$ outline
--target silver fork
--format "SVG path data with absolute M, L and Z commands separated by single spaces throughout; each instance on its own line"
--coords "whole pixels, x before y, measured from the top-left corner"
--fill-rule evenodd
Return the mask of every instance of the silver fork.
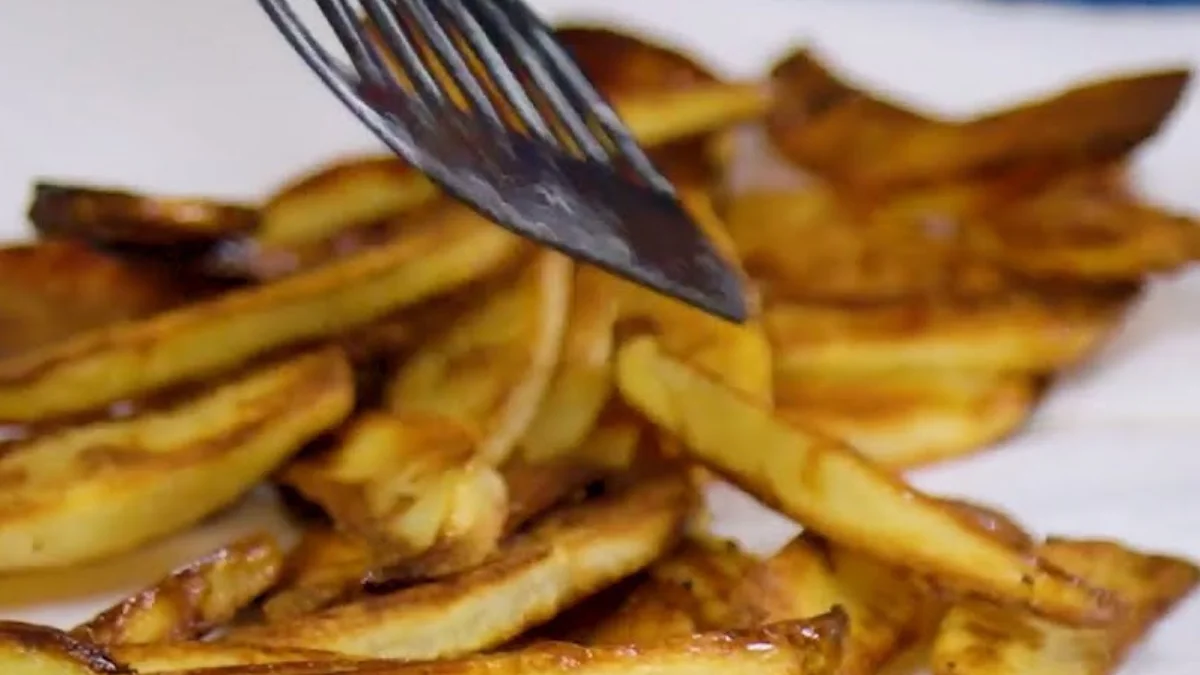
M 748 311 L 741 281 L 684 211 L 670 183 L 657 169 L 546 25 L 520 0 L 314 0 L 349 57 L 349 66 L 325 50 L 285 0 L 258 0 L 273 22 L 315 73 L 386 145 L 452 195 L 514 232 L 732 321 L 743 321 Z

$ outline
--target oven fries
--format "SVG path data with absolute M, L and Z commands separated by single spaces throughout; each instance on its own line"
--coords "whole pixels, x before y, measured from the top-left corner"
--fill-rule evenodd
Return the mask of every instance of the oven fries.
M 746 282 L 751 319 L 736 326 L 515 237 L 450 199 L 399 159 L 356 155 L 302 173 L 253 206 L 38 183 L 29 215 L 43 241 L 0 248 L 0 573 L 75 567 L 186 528 L 264 483 L 279 490 L 300 536 L 289 550 L 263 535 L 232 541 L 69 630 L 0 621 L 0 673 L 19 675 L 352 675 L 886 675 L 911 666 L 942 675 L 1108 675 L 1156 621 L 1200 583 L 1194 563 L 1109 541 L 1038 539 L 997 509 L 916 491 L 900 471 L 980 451 L 1021 430 L 1056 376 L 1093 358 L 1146 286 L 1200 257 L 1196 219 L 1151 205 L 1128 186 L 1129 155 L 1165 123 L 1190 75 L 1173 69 L 1107 80 L 967 120 L 939 119 L 855 86 L 809 51 L 793 52 L 759 82 L 728 82 L 686 52 L 611 28 L 576 26 L 558 32 L 672 181 L 693 219 Z M 725 479 L 804 529 L 780 550 L 749 552 L 713 535 L 702 489 Z

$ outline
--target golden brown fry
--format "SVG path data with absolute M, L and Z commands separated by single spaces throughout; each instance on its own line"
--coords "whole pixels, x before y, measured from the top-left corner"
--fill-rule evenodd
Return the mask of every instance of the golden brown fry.
M 960 499 L 938 498 L 941 505 L 962 519 L 1016 550 L 1033 551 L 1036 543 L 1033 537 L 1009 515 L 996 509 Z
M 5 448 L 0 466 L 0 570 L 15 570 L 63 566 L 122 552 L 196 522 L 232 502 L 275 469 L 305 442 L 342 421 L 353 404 L 353 382 L 345 357 L 335 348 L 321 348 L 259 366 L 166 409 L 150 411 L 132 418 L 68 426 Z
M 1156 133 L 1174 109 L 1191 76 L 1188 70 L 1164 70 L 1088 83 L 1016 107 L 961 122 L 938 121 L 889 103 L 842 81 L 806 49 L 784 58 L 772 71 L 777 103 L 767 124 L 775 143 L 793 160 L 837 181 L 871 189 L 909 187 L 988 172 L 1048 164 L 1062 167 L 1119 158 Z
M 1114 610 L 1099 593 L 994 540 L 840 442 L 783 422 L 767 408 L 666 353 L 652 338 L 641 338 L 622 347 L 618 357 L 617 381 L 624 398 L 664 430 L 682 440 L 689 457 L 724 476 L 762 501 L 839 544 L 857 549 L 884 562 L 935 576 L 939 581 L 995 598 L 1025 604 L 1047 614 L 1078 623 L 1110 620 Z
M 726 630 L 750 625 L 752 617 L 743 616 L 743 608 L 734 606 L 736 591 L 759 561 L 753 556 L 743 551 L 733 542 L 691 536 L 676 551 L 647 570 L 644 578 L 615 611 L 599 620 L 578 638 L 586 644 L 640 644 L 707 631 Z
M 612 391 L 612 360 L 614 349 L 614 331 L 619 313 L 616 280 L 593 266 L 576 266 L 569 312 L 558 365 L 539 409 L 520 441 L 520 456 L 530 462 L 537 463 L 561 458 L 578 446 L 595 426 Z
M 364 598 L 305 617 L 235 631 L 231 638 L 237 642 L 322 649 L 356 655 L 417 659 L 446 658 L 495 647 L 606 586 L 645 567 L 674 543 L 694 503 L 686 477 L 673 473 L 643 480 L 624 491 L 562 510 L 540 522 L 531 532 L 505 547 L 502 554 L 482 566 L 458 576 L 414 586 L 387 594 Z
M 503 477 L 493 467 L 475 460 L 473 437 L 455 422 L 433 415 L 368 413 L 353 421 L 330 451 L 294 462 L 284 470 L 280 479 L 323 508 L 343 531 L 370 544 L 375 564 L 402 567 L 405 576 L 419 578 L 444 575 L 476 566 L 495 551 L 506 521 L 508 497 Z
M 27 217 L 41 236 L 66 238 L 92 243 L 158 246 L 191 245 L 215 242 L 226 237 L 249 233 L 258 226 L 258 211 L 248 206 L 222 203 L 207 199 L 151 196 L 116 189 L 66 185 L 38 182 L 33 186 L 33 196 Z
M 779 416 L 842 440 L 882 466 L 899 470 L 958 457 L 986 447 L 1017 430 L 1032 413 L 1037 387 L 1028 375 L 977 373 L 953 370 L 864 376 L 858 375 L 813 373 L 776 380 L 776 405 Z
M 282 581 L 263 603 L 263 612 L 267 622 L 276 622 L 301 616 L 328 607 L 361 591 L 364 578 L 375 566 L 376 554 L 366 541 L 326 527 L 316 526 L 306 528 L 298 545 L 287 555 Z
M 838 672 L 842 675 L 873 675 L 883 665 L 924 636 L 938 612 L 938 601 L 932 589 L 913 575 L 880 563 L 867 556 L 827 542 L 807 533 L 793 540 L 749 575 L 737 594 L 737 603 L 746 607 L 743 611 L 758 616 L 761 621 L 772 622 L 816 615 L 840 606 L 849 618 L 849 633 L 843 648 L 843 660 Z
M 178 305 L 188 299 L 187 287 L 160 268 L 135 263 L 105 254 L 78 242 L 57 240 L 0 247 L 0 357 L 8 357 L 67 339 L 81 332 L 124 321 L 139 319 Z
M 1070 367 L 1092 353 L 1110 333 L 1134 295 L 1127 290 L 1088 292 L 1067 291 L 1062 294 L 1015 292 L 989 299 L 971 300 L 936 299 L 862 307 L 830 305 L 778 304 L 767 309 L 765 322 L 775 354 L 775 367 L 780 379 L 800 379 L 813 374 L 870 375 L 937 370 L 964 370 L 976 372 L 1047 373 Z
M 388 389 L 389 408 L 401 414 L 420 413 L 441 415 L 462 425 L 477 439 L 476 455 L 485 462 L 497 465 L 505 461 L 534 419 L 558 363 L 570 308 L 573 262 L 557 252 L 544 250 L 510 283 L 491 294 L 480 306 L 461 318 L 443 334 L 431 336 L 399 369 Z
M 0 620 L 0 672 L 9 675 L 134 675 L 124 664 L 117 661 L 102 648 L 50 627 Z
M 198 639 L 229 621 L 278 580 L 282 569 L 283 554 L 273 537 L 259 534 L 239 540 L 171 573 L 168 577 L 124 600 L 71 631 L 74 636 L 101 645 L 140 644 Z
M 578 494 L 590 485 L 604 477 L 605 469 L 598 464 L 574 457 L 536 463 L 519 460 L 508 462 L 501 471 L 508 495 L 504 532 L 507 536 L 515 533 L 554 507 Z
M 1049 563 L 1058 566 L 1096 586 L 1110 590 L 1122 601 L 1125 611 L 1109 626 L 1090 628 L 1069 627 L 1010 608 L 994 606 L 982 600 L 965 599 L 952 608 L 942 623 L 932 654 L 932 672 L 937 675 L 1104 675 L 1112 672 L 1152 625 L 1195 588 L 1200 579 L 1200 570 L 1191 562 L 1168 556 L 1138 552 L 1113 542 L 1051 540 L 1039 547 L 1039 554 Z
M 254 666 L 272 664 L 305 662 L 312 663 L 322 662 L 337 665 L 343 665 L 353 662 L 352 658 L 340 654 L 301 649 L 274 648 L 218 642 L 176 642 L 166 643 L 131 645 L 116 645 L 107 648 L 109 654 L 119 662 L 131 668 L 139 675 L 154 673 L 170 673 L 203 669 Z
M 340 333 L 459 286 L 492 271 L 526 249 L 518 239 L 461 206 L 418 226 L 395 242 L 309 272 L 260 287 L 235 292 L 147 319 L 86 333 L 56 345 L 0 361 L 0 420 L 30 421 L 84 411 L 174 384 L 209 376 L 271 350 Z

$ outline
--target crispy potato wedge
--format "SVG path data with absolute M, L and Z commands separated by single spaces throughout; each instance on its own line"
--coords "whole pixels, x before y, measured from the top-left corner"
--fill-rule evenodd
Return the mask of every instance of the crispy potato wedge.
M 776 380 L 776 407 L 778 416 L 840 439 L 884 467 L 900 470 L 958 457 L 982 449 L 1016 431 L 1032 413 L 1038 387 L 1029 375 L 979 373 L 951 370 L 890 374 L 882 377 L 816 373 Z
M 336 348 L 321 348 L 259 366 L 175 405 L 131 418 L 68 426 L 7 447 L 0 462 L 0 571 L 66 566 L 119 553 L 196 522 L 237 499 L 314 436 L 340 423 L 353 406 L 353 381 L 344 355 Z
M 442 415 L 458 423 L 476 436 L 476 455 L 489 464 L 504 463 L 533 421 L 559 362 L 570 309 L 574 263 L 564 255 L 545 249 L 510 283 L 494 292 L 479 306 L 451 326 L 446 333 L 432 336 L 399 368 L 388 390 L 389 407 L 400 414 L 421 413 Z
M 276 541 L 270 536 L 259 534 L 239 540 L 173 572 L 166 578 L 118 603 L 71 631 L 74 636 L 101 645 L 145 644 L 199 639 L 232 619 L 278 580 L 282 571 L 283 553 Z
M 594 267 L 581 265 L 575 268 L 570 307 L 558 365 L 537 413 L 519 441 L 520 456 L 533 463 L 555 460 L 569 453 L 581 443 L 595 426 L 612 391 L 612 361 L 614 350 L 614 331 L 619 314 L 616 282 L 614 278 Z
M 137 194 L 126 190 L 35 182 L 28 217 L 38 234 L 44 237 L 63 238 L 99 244 L 124 244 L 144 246 L 173 246 L 213 243 L 227 237 L 245 234 L 255 230 L 259 223 L 258 210 L 249 206 L 191 197 L 162 197 Z
M 943 498 L 938 500 L 942 506 L 962 519 L 995 538 L 1006 543 L 1015 550 L 1033 551 L 1037 543 L 1029 533 L 1009 515 L 994 508 L 960 499 Z
M 233 631 L 231 639 L 237 642 L 289 647 L 317 648 L 354 655 L 415 659 L 448 658 L 498 646 L 602 588 L 649 565 L 675 542 L 695 501 L 689 483 L 680 472 L 643 479 L 626 490 L 556 512 L 519 539 L 507 545 L 497 557 L 475 569 L 456 576 L 358 600 L 292 620 Z
M 953 607 L 942 622 L 932 653 L 932 672 L 936 675 L 1106 675 L 1114 671 L 1129 651 L 1153 625 L 1200 583 L 1200 570 L 1193 563 L 1169 556 L 1139 552 L 1113 542 L 1059 540 L 1051 539 L 1039 548 L 1039 554 L 1051 564 L 1057 565 L 1096 586 L 1109 589 L 1123 601 L 1126 610 L 1112 625 L 1093 628 L 1069 627 L 1010 608 L 998 607 L 981 600 L 963 600 Z
M 767 309 L 764 322 L 773 347 L 778 378 L 795 381 L 814 374 L 871 375 L 909 371 L 958 370 L 981 372 L 1047 373 L 1069 368 L 1093 352 L 1112 331 L 1135 294 L 1120 288 L 1112 291 L 1048 293 L 1015 291 L 1000 297 L 976 300 L 936 299 L 862 307 L 808 304 L 777 304 Z
M 52 346 L 0 361 L 0 420 L 30 421 L 84 411 L 182 382 L 191 381 L 231 368 L 254 356 L 295 343 L 303 343 L 345 331 L 460 286 L 505 264 L 526 248 L 519 239 L 460 206 L 418 227 L 396 242 L 270 285 L 238 291 L 137 322 L 124 323 L 84 334 Z
M 353 421 L 329 451 L 293 462 L 281 473 L 281 480 L 323 508 L 340 529 L 370 544 L 375 564 L 402 567 L 404 576 L 418 578 L 442 576 L 478 565 L 496 550 L 507 516 L 508 496 L 504 480 L 496 469 L 474 459 L 474 438 L 455 422 L 434 415 L 367 413 Z
M 268 248 L 325 239 L 347 228 L 375 223 L 398 214 L 417 209 L 438 197 L 439 192 L 423 175 L 393 155 L 350 156 L 336 160 L 289 182 L 275 191 L 261 207 L 261 223 L 254 235 L 255 243 Z
M 140 319 L 178 305 L 188 299 L 187 286 L 173 279 L 163 269 L 135 263 L 103 253 L 79 242 L 56 240 L 0 247 L 0 357 L 8 357 L 64 340 L 78 333 L 125 321 Z
M 1076 86 L 1058 94 L 965 121 L 941 121 L 904 109 L 843 82 L 809 50 L 800 50 L 784 58 L 772 71 L 777 103 L 767 122 L 773 139 L 788 158 L 838 181 L 869 189 L 909 187 L 989 172 L 1040 164 L 1069 166 L 1121 157 L 1157 132 L 1175 107 L 1190 78 L 1190 71 L 1177 69 L 1122 76 Z
M 835 607 L 841 607 L 849 618 L 849 631 L 843 647 L 843 659 L 838 672 L 842 675 L 873 675 L 885 664 L 923 637 L 939 615 L 940 604 L 933 589 L 911 574 L 878 562 L 870 557 L 827 542 L 810 533 L 795 538 L 750 574 L 738 590 L 736 603 L 745 607 L 741 610 L 766 622 L 774 622 L 824 613 Z
M 151 673 L 170 673 L 203 669 L 257 666 L 303 662 L 312 663 L 324 662 L 334 665 L 347 665 L 355 661 L 346 655 L 313 650 L 277 648 L 216 642 L 193 642 L 180 642 L 131 645 L 114 645 L 106 648 L 111 656 L 140 675 Z
M 268 622 L 277 622 L 301 616 L 325 608 L 360 592 L 366 576 L 376 563 L 376 553 L 368 542 L 328 527 L 312 526 L 305 529 L 299 543 L 287 556 L 281 581 L 262 604 L 263 615 Z
M 779 190 L 746 190 L 731 198 L 726 211 L 729 230 L 747 270 L 762 285 L 767 301 L 871 303 L 930 296 L 989 297 L 1007 289 L 1009 274 L 999 264 L 973 252 L 950 220 L 926 216 L 934 204 L 913 204 L 880 209 L 878 214 L 819 183 L 812 182 L 804 186 Z
M 1105 596 L 990 537 L 842 443 L 780 420 L 769 408 L 745 396 L 664 351 L 652 338 L 642 337 L 624 346 L 618 355 L 617 382 L 626 400 L 660 427 L 681 440 L 689 457 L 737 484 L 764 503 L 838 543 L 876 557 L 881 561 L 934 576 L 945 584 L 1009 602 L 1026 604 L 1045 614 L 1073 622 L 1109 621 L 1115 610 Z
M 126 665 L 117 661 L 102 648 L 51 627 L 0 620 L 0 672 L 11 675 L 135 675 Z
M 690 536 L 670 555 L 649 568 L 640 582 L 615 611 L 596 622 L 580 639 L 586 644 L 641 644 L 708 631 L 727 630 L 757 623 L 742 615 L 742 608 L 733 604 L 745 577 L 759 564 L 757 558 L 741 550 L 735 542 Z

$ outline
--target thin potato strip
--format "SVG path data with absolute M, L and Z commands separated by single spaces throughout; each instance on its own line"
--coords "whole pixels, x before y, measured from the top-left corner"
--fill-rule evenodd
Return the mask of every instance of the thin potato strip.
M 104 649 L 51 627 L 8 621 L 0 621 L 0 671 L 8 675 L 124 675 L 131 672 L 124 664 L 116 660 Z
M 119 662 L 131 668 L 139 675 L 218 668 L 225 668 L 299 662 L 345 664 L 354 661 L 349 657 L 335 653 L 301 649 L 286 649 L 234 644 L 219 642 L 171 642 L 165 643 L 130 645 L 115 645 L 107 648 L 108 653 Z
M 390 383 L 388 395 L 390 409 L 401 414 L 436 414 L 459 423 L 478 439 L 476 455 L 490 464 L 503 464 L 536 416 L 559 360 L 570 309 L 573 263 L 561 254 L 544 249 L 514 281 L 492 294 L 481 306 L 462 317 L 443 334 L 432 336 L 406 360 Z
M 272 623 L 308 614 L 327 607 L 354 595 L 361 591 L 366 574 L 372 569 L 376 561 L 376 553 L 366 541 L 324 526 L 311 526 L 305 530 L 299 544 L 288 554 L 282 581 L 263 602 L 262 611 L 267 622 Z
M 1138 552 L 1113 542 L 1095 541 L 1048 540 L 1038 551 L 1044 559 L 1097 586 L 1111 590 L 1124 602 L 1125 612 L 1109 626 L 1090 628 L 1069 627 L 1008 607 L 999 607 L 982 600 L 962 600 L 953 607 L 943 621 L 933 647 L 932 672 L 936 675 L 1105 675 L 1112 673 L 1149 628 L 1200 583 L 1200 569 L 1190 562 L 1168 556 Z
M 689 456 L 734 482 L 763 502 L 844 546 L 856 548 L 885 562 L 932 574 L 954 585 L 992 597 L 1030 605 L 1043 613 L 1079 623 L 1110 620 L 1114 609 L 1103 596 L 1065 576 L 1043 568 L 1037 561 L 994 540 L 838 441 L 786 424 L 765 407 L 669 355 L 651 338 L 643 337 L 625 345 L 618 354 L 618 386 L 628 402 L 684 444 Z
M 520 240 L 462 207 L 441 218 L 414 227 L 410 234 L 393 243 L 272 284 L 236 292 L 134 323 L 126 323 L 84 334 L 63 343 L 0 361 L 0 420 L 31 421 L 83 411 L 178 383 L 212 375 L 272 349 L 329 336 L 366 323 L 429 297 L 456 288 L 499 267 L 525 248 Z
M 259 534 L 237 541 L 174 572 L 158 583 L 124 600 L 71 631 L 73 635 L 101 645 L 143 644 L 198 639 L 232 619 L 278 580 L 282 569 L 283 553 L 273 538 Z
M 452 657 L 499 646 L 528 628 L 541 623 L 572 604 L 650 564 L 675 542 L 694 503 L 686 477 L 674 473 L 646 479 L 616 494 L 562 510 L 542 521 L 527 535 L 508 545 L 497 558 L 459 576 L 422 584 L 388 594 L 364 598 L 305 617 L 234 631 L 231 640 L 273 646 L 315 648 L 355 655 L 411 659 L 431 659 Z
M 0 459 L 0 565 L 2 571 L 64 566 L 119 553 L 194 523 L 228 505 L 268 475 L 311 438 L 341 422 L 353 404 L 353 380 L 345 356 L 335 348 L 321 348 L 260 366 L 169 408 L 123 420 L 103 421 L 65 428 L 10 447 Z

